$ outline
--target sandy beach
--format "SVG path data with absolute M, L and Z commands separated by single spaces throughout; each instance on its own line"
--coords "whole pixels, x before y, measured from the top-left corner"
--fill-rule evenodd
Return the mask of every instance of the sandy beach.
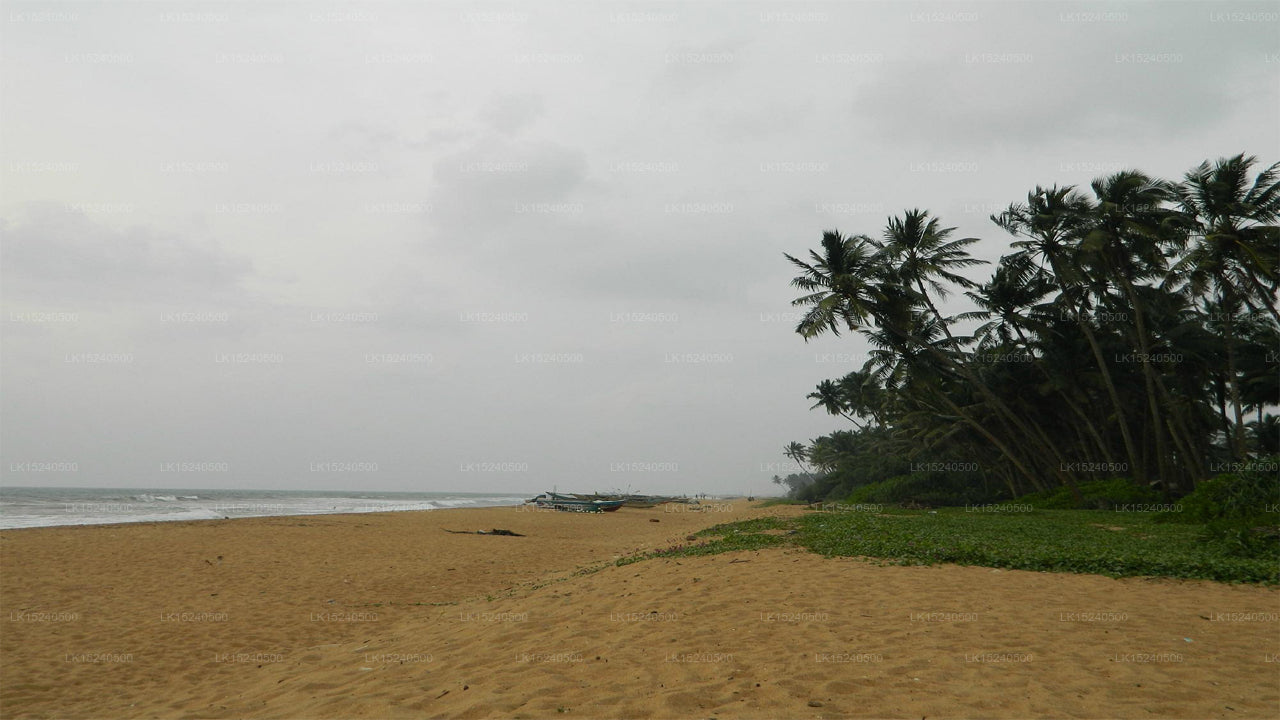
M 672 512 L 673 506 L 585 515 L 500 508 L 0 531 L 0 714 L 7 718 L 319 718 L 380 717 L 777 718 L 874 717 L 1262 718 L 1280 716 L 1280 595 L 1276 589 L 1195 581 L 1124 579 L 951 566 L 894 567 L 785 549 L 614 564 L 621 556 L 683 543 L 689 533 L 714 524 L 761 515 L 805 512 L 794 506 L 759 508 L 739 501 L 711 506 L 716 512 Z M 493 528 L 511 529 L 525 538 L 446 533 Z

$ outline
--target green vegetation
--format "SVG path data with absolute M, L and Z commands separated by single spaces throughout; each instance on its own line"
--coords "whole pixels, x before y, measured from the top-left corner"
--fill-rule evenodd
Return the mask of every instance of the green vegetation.
M 1227 473 L 1200 484 L 1195 491 L 1180 500 L 1178 511 L 1164 513 L 1156 520 L 1174 523 L 1204 523 L 1199 539 L 1223 554 L 1241 557 L 1280 557 L 1280 490 L 1274 472 L 1246 470 L 1239 473 Z M 1272 458 L 1264 466 L 1275 467 L 1279 458 Z
M 937 471 L 933 472 L 919 472 L 895 476 L 881 481 L 855 487 L 845 500 L 848 504 L 871 503 L 901 505 L 923 505 L 930 506 L 980 504 L 998 500 L 1004 497 L 996 488 L 985 486 L 979 473 L 958 471 L 954 472 Z
M 1280 163 L 1255 171 L 1256 159 L 1243 154 L 1197 165 L 1176 183 L 1128 170 L 1097 179 L 1087 188 L 1039 186 L 990 220 L 1013 238 L 986 280 L 961 274 L 987 263 L 968 252 L 978 238 L 959 238 L 926 210 L 909 210 L 889 220 L 880 237 L 827 231 L 804 259 L 788 255 L 803 314 L 795 330 L 807 341 L 825 334 L 858 333 L 868 344 L 867 360 L 860 369 L 819 384 L 809 400 L 852 426 L 784 450 L 800 471 L 776 480 L 797 499 L 941 506 L 1030 498 L 1036 507 L 1106 508 L 1116 504 L 1192 496 L 1226 468 L 1267 468 L 1263 457 L 1280 451 L 1280 419 L 1270 412 L 1280 403 L 1280 312 L 1276 311 L 1280 266 Z M 940 302 L 954 293 L 966 298 L 973 311 L 944 315 Z M 1265 481 L 1276 488 L 1273 465 Z
M 978 238 L 959 238 L 926 210 L 910 210 L 890 219 L 879 237 L 828 230 L 804 259 L 785 255 L 796 271 L 794 306 L 805 309 L 795 331 L 807 341 L 825 334 L 858 333 L 868 344 L 867 360 L 855 372 L 820 382 L 808 398 L 819 408 L 853 426 L 783 449 L 800 472 L 773 479 L 798 500 L 878 505 L 883 512 L 819 512 L 780 527 L 734 524 L 703 531 L 700 544 L 669 549 L 665 554 L 699 554 L 787 542 L 827 555 L 866 556 L 896 563 L 946 562 L 1022 569 L 1277 583 L 1280 577 L 1280 418 L 1271 412 L 1280 402 L 1280 163 L 1258 170 L 1256 159 L 1243 154 L 1199 164 L 1175 183 L 1130 170 L 1097 179 L 1087 188 L 1039 186 L 990 220 L 1014 238 L 985 281 L 961 274 L 986 263 L 968 252 Z M 940 302 L 958 292 L 973 310 L 944 315 Z
M 1161 495 L 1150 488 L 1139 486 L 1124 478 L 1114 478 L 1107 480 L 1092 481 L 1079 486 L 1079 498 L 1074 497 L 1067 487 L 1024 496 L 1017 501 L 1039 509 L 1088 509 L 1111 510 L 1129 504 L 1155 504 L 1161 501 Z
M 725 532 L 717 533 L 718 537 L 700 542 L 692 542 L 650 552 L 630 555 L 617 560 L 615 564 L 621 566 L 651 558 L 662 557 L 680 557 L 706 555 L 742 550 L 757 550 L 786 544 L 785 538 L 780 534 L 768 534 L 772 531 L 784 532 L 788 526 L 784 520 L 777 518 L 758 518 L 726 526 L 716 526 L 726 528 Z M 708 530 L 698 534 L 702 536 L 708 535 Z
M 1200 484 L 1195 491 L 1179 500 L 1183 510 L 1178 513 L 1168 513 L 1161 518 L 1173 522 L 1205 523 L 1223 520 L 1275 520 L 1280 514 L 1280 486 L 1277 482 L 1275 468 L 1280 466 L 1280 457 L 1274 457 L 1257 464 L 1262 468 L 1238 473 L 1226 473 Z
M 763 508 L 784 505 L 803 504 L 803 502 L 797 499 L 788 497 L 774 497 L 759 501 L 756 507 Z
M 925 511 L 889 510 L 882 512 L 819 512 L 793 519 L 767 518 L 715 526 L 696 534 L 700 542 L 618 561 L 623 564 L 648 557 L 679 557 L 784 545 L 796 545 L 827 556 L 863 556 L 894 564 L 930 564 L 943 562 L 1011 569 L 1101 574 L 1111 576 L 1152 576 L 1270 584 L 1280 583 L 1280 563 L 1274 553 L 1240 554 L 1220 544 L 1202 542 L 1203 525 L 1160 522 L 1157 513 L 1071 510 L 1027 510 L 1024 505 L 998 505 Z
M 1154 523 L 1150 514 L 1095 511 L 1053 511 L 972 513 L 957 508 L 930 513 L 876 515 L 868 513 L 846 513 L 803 518 L 797 542 L 823 555 L 865 555 L 914 564 L 943 562 L 1029 570 L 1094 573 L 1114 576 L 1147 575 L 1249 582 L 1280 582 L 1276 558 L 1238 558 L 1219 553 L 1201 543 L 1196 528 Z

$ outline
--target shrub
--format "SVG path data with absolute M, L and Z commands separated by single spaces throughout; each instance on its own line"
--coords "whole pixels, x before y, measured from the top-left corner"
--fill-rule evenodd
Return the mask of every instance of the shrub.
M 1280 528 L 1273 519 L 1268 525 L 1264 520 L 1231 519 L 1212 521 L 1206 525 L 1199 537 L 1225 555 L 1236 557 L 1256 558 L 1263 559 L 1268 558 L 1275 559 L 1280 552 Z
M 1150 503 L 1159 502 L 1161 498 L 1159 493 L 1150 488 L 1141 486 L 1126 478 L 1116 478 L 1093 481 L 1079 485 L 1082 502 L 1078 503 L 1068 487 L 1063 486 L 1050 491 L 1035 493 L 1019 498 L 1019 502 L 1027 503 L 1038 509 L 1087 509 L 1110 510 L 1120 505 Z
M 866 503 L 908 505 L 922 505 L 936 507 L 979 504 L 1006 499 L 1001 490 L 991 490 L 977 473 L 934 471 L 898 475 L 879 482 L 854 488 L 843 500 L 852 504 Z
M 1276 468 L 1275 459 L 1256 463 L 1257 469 L 1236 473 L 1221 474 L 1200 484 L 1194 491 L 1180 500 L 1181 512 L 1167 513 L 1165 519 L 1172 522 L 1201 523 L 1223 520 L 1243 520 L 1251 518 L 1263 519 L 1267 516 L 1280 515 L 1280 480 L 1274 470 L 1267 472 L 1264 468 Z
M 1200 484 L 1194 491 L 1180 500 L 1178 511 L 1163 513 L 1156 519 L 1163 522 L 1206 524 L 1199 538 L 1227 555 L 1254 558 L 1275 558 L 1280 551 L 1280 480 L 1275 473 L 1276 461 L 1275 457 L 1254 463 L 1253 467 L 1238 473 L 1221 474 Z

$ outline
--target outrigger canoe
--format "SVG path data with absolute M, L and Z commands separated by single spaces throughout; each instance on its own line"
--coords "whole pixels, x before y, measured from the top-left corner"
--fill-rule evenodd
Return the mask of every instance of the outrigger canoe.
M 569 497 L 579 500 L 594 500 L 621 501 L 624 507 L 645 509 L 655 507 L 660 504 L 671 503 L 684 503 L 689 502 L 687 498 L 680 498 L 664 496 L 654 496 L 627 494 L 602 494 L 596 493 L 591 495 L 573 494 Z
M 553 493 L 544 493 L 528 501 L 538 507 L 547 508 L 571 512 L 590 512 L 595 513 L 617 511 L 625 502 L 620 500 L 589 500 Z

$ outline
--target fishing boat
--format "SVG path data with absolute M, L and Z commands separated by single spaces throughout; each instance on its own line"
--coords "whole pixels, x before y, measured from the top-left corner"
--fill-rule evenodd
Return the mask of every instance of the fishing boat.
M 571 495 L 563 495 L 553 492 L 548 492 L 540 495 L 529 501 L 537 507 L 548 508 L 571 512 L 587 512 L 596 513 L 617 511 L 625 502 L 621 500 L 584 499 Z
M 612 502 L 620 501 L 623 507 L 645 509 L 652 508 L 668 502 L 679 502 L 676 498 L 661 496 L 653 496 L 633 494 L 623 494 L 619 493 L 605 494 L 595 493 L 590 495 L 584 494 L 573 494 L 569 496 L 577 500 L 606 501 Z

